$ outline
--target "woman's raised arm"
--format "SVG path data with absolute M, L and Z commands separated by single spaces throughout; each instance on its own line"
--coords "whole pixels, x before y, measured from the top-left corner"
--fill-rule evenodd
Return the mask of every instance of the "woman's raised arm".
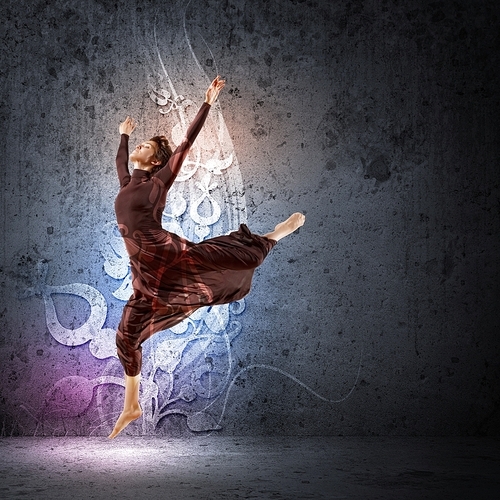
M 205 94 L 205 100 L 192 123 L 190 125 L 180 145 L 175 150 L 166 165 L 160 171 L 155 174 L 168 188 L 170 188 L 180 170 L 184 161 L 188 154 L 191 147 L 203 126 L 211 106 L 214 103 L 225 84 L 225 82 L 218 75 L 212 82 Z
M 120 183 L 120 187 L 122 187 L 129 182 L 130 178 L 128 167 L 129 152 L 128 151 L 128 140 L 130 135 L 136 127 L 136 124 L 128 115 L 124 122 L 120 123 L 119 130 L 121 138 L 116 158 L 116 162 L 117 172 Z

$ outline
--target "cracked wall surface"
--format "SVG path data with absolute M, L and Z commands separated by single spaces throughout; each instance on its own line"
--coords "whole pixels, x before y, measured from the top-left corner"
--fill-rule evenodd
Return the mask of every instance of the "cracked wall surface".
M 204 312 L 176 330 L 163 333 L 147 342 L 142 398 L 150 403 L 148 415 L 130 427 L 130 433 L 181 436 L 216 430 L 222 434 L 357 435 L 499 435 L 498 255 L 499 251 L 499 6 L 493 1 L 466 2 L 279 0 L 119 1 L 33 0 L 26 4 L 9 0 L 2 3 L 1 48 L 1 205 L 0 408 L 2 435 L 105 435 L 121 405 L 123 372 L 111 346 L 127 292 L 127 268 L 114 227 L 113 204 L 118 188 L 114 164 L 119 124 L 128 114 L 140 122 L 131 144 L 161 132 L 174 139 L 202 100 L 210 79 L 219 72 L 228 82 L 198 144 L 200 155 L 171 193 L 164 220 L 195 241 L 234 229 L 245 220 L 254 232 L 265 233 L 295 210 L 306 213 L 306 225 L 277 246 L 255 274 L 252 292 L 243 303 Z

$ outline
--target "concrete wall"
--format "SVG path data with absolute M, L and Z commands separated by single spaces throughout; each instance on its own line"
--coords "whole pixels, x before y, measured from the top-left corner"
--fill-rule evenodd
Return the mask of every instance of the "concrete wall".
M 159 334 L 146 345 L 142 401 L 147 410 L 144 418 L 128 428 L 132 434 L 184 435 L 217 428 L 222 434 L 361 435 L 498 434 L 500 429 L 498 313 L 499 191 L 498 2 L 492 1 L 408 1 L 202 0 L 161 2 L 157 0 L 34 0 L 27 2 L 4 0 L 1 7 L 1 204 L 0 409 L 2 434 L 106 435 L 121 407 L 122 369 L 113 353 L 113 337 L 126 296 L 127 268 L 114 228 L 113 202 L 118 188 L 114 167 L 119 122 L 128 114 L 140 121 L 131 143 L 161 131 L 178 133 L 179 122 L 192 116 L 211 77 L 219 72 L 228 82 L 196 151 L 201 163 L 190 178 L 176 184 L 165 220 L 194 240 L 229 231 L 245 220 L 255 232 L 265 232 L 297 209 L 307 214 L 306 226 L 279 244 L 255 275 L 253 292 L 241 304 L 205 312 L 175 331 Z M 210 159 L 226 168 L 218 173 L 205 167 Z M 165 97 L 170 92 L 170 101 L 158 104 L 150 96 Z M 216 206 L 222 211 L 210 221 Z

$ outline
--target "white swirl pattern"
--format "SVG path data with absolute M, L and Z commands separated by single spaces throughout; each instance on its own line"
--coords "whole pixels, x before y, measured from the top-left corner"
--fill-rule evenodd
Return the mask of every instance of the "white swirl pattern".
M 195 432 L 218 430 L 225 412 L 228 398 L 237 378 L 251 369 L 272 370 L 290 379 L 321 400 L 332 403 L 344 400 L 352 393 L 360 374 L 361 356 L 355 383 L 346 397 L 336 400 L 324 398 L 298 379 L 276 367 L 256 364 L 240 369 L 235 376 L 230 343 L 242 332 L 242 324 L 235 318 L 245 310 L 244 300 L 232 304 L 201 309 L 176 326 L 151 338 L 143 347 L 151 352 L 144 359 L 141 387 L 141 404 L 143 408 L 142 434 L 155 434 L 166 415 L 183 415 L 190 430 Z M 66 418 L 81 415 L 90 405 L 95 391 L 99 420 L 90 433 L 108 433 L 121 410 L 121 402 L 109 396 L 109 384 L 123 386 L 122 369 L 116 357 L 115 331 L 104 327 L 108 309 L 103 293 L 89 285 L 81 283 L 59 286 L 46 285 L 48 264 L 39 262 L 37 284 L 25 292 L 24 297 L 35 295 L 42 296 L 45 305 L 47 326 L 54 339 L 65 346 L 78 346 L 89 342 L 90 353 L 99 360 L 107 360 L 101 376 L 90 380 L 80 376 L 69 375 L 56 382 L 47 395 L 42 415 L 46 418 Z M 232 142 L 219 107 L 214 105 L 205 128 L 210 134 L 210 138 L 200 134 L 170 193 L 162 219 L 162 226 L 167 230 L 194 241 L 235 229 L 241 223 L 246 222 L 243 185 Z M 132 288 L 128 256 L 115 222 L 109 222 L 103 226 L 100 248 L 106 275 L 122 282 L 112 295 L 123 302 L 131 296 Z M 177 93 L 163 61 L 157 39 L 155 23 L 154 42 L 164 85 L 149 89 L 149 97 L 157 104 L 162 115 L 176 114 L 178 120 L 172 130 L 172 142 L 179 145 L 189 121 L 188 113 L 194 108 L 192 101 Z M 73 329 L 61 326 L 52 297 L 56 294 L 76 295 L 86 300 L 90 307 L 90 315 L 82 325 Z M 198 72 L 198 77 L 209 81 L 194 53 L 186 29 L 184 16 L 184 41 L 195 68 L 187 71 L 190 79 Z

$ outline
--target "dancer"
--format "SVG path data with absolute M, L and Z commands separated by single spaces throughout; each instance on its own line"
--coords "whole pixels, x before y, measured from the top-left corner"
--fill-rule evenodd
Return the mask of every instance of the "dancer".
M 142 415 L 139 399 L 140 376 L 142 360 L 141 344 L 155 333 L 169 328 L 182 321 L 200 307 L 232 302 L 243 298 L 250 290 L 253 273 L 277 242 L 303 225 L 305 218 L 298 212 L 277 225 L 273 231 L 263 236 L 252 234 L 246 225 L 241 224 L 239 229 L 229 235 L 212 238 L 196 244 L 163 229 L 161 225 L 162 212 L 165 206 L 167 193 L 174 181 L 195 139 L 202 128 L 211 107 L 226 83 L 218 75 L 206 91 L 205 100 L 180 145 L 172 152 L 165 136 L 156 136 L 138 145 L 129 156 L 134 168 L 131 176 L 128 169 L 128 138 L 137 125 L 129 116 L 120 125 L 121 140 L 116 159 L 120 189 L 115 202 L 115 210 L 119 229 L 129 255 L 132 275 L 133 294 L 125 305 L 116 336 L 118 356 L 125 370 L 125 389 L 124 408 L 108 438 L 113 438 L 131 422 Z

